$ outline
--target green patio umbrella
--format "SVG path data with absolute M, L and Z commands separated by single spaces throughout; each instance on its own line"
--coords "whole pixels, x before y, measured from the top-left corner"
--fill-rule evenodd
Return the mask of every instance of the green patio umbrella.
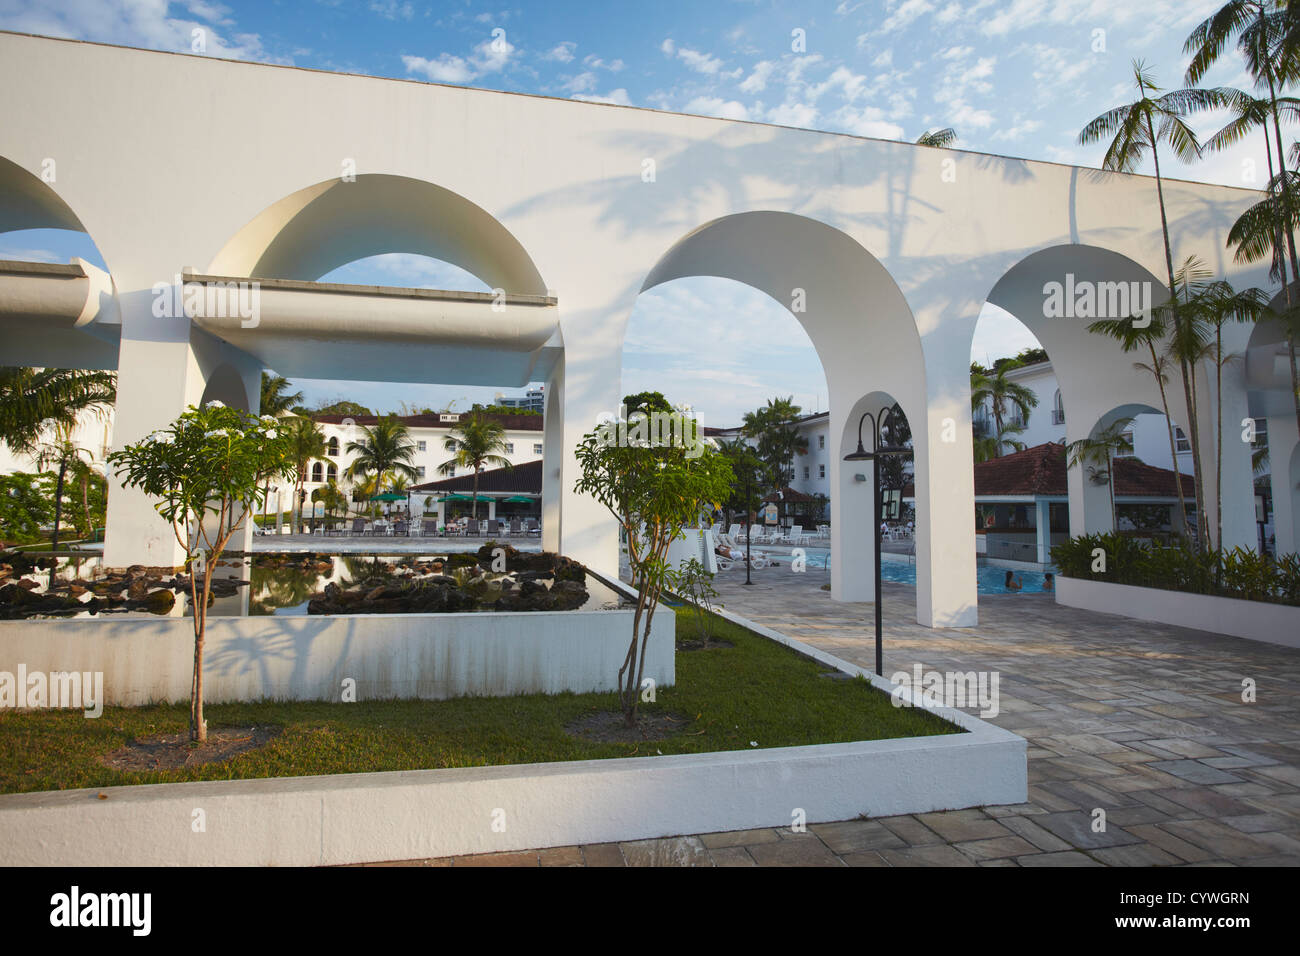
M 450 494 L 436 500 L 439 502 L 466 501 L 473 501 L 472 497 L 458 494 Z
M 369 500 L 374 501 L 385 501 L 389 502 L 404 501 L 408 498 L 408 493 L 389 492 L 372 496 Z
M 502 503 L 532 503 L 533 499 L 521 496 L 511 496 L 502 500 Z

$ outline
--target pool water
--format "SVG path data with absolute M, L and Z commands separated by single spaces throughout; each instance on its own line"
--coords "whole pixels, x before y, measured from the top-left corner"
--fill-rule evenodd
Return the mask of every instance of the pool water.
M 1023 586 L 1020 592 L 1008 590 L 1004 585 L 1007 569 L 998 567 L 979 565 L 977 569 L 977 592 L 984 594 L 1044 593 L 1044 573 L 1034 570 L 1014 571 L 1015 576 Z M 916 567 L 910 562 L 902 562 L 885 559 L 882 563 L 881 577 L 883 581 L 902 584 L 912 587 L 916 587 Z M 826 570 L 829 559 L 829 551 L 806 549 L 806 567 L 810 570 Z M 789 567 L 790 554 L 776 554 L 768 551 L 769 558 L 780 563 L 781 567 Z

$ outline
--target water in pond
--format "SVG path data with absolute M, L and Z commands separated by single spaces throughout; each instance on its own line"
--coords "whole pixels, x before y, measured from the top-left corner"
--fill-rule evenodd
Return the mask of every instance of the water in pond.
M 233 593 L 215 597 L 209 609 L 209 617 L 285 615 L 306 615 L 309 600 L 333 582 L 343 588 L 377 574 L 407 574 L 411 565 L 432 560 L 440 556 L 407 554 L 383 556 L 269 554 L 220 561 L 213 579 L 228 578 L 249 583 L 236 587 Z M 85 558 L 60 558 L 53 575 L 57 594 L 60 585 L 79 580 L 92 583 L 101 576 L 102 558 L 94 556 Z M 626 604 L 620 594 L 589 573 L 585 583 L 589 598 L 578 610 L 585 612 L 618 609 Z M 86 611 L 57 615 L 60 619 L 103 617 L 109 619 L 126 617 L 146 619 L 160 616 L 144 610 L 102 611 L 95 616 Z M 48 592 L 52 573 L 45 568 L 14 576 L 33 579 L 38 585 L 33 594 Z M 175 605 L 164 616 L 190 616 L 189 594 L 187 589 L 175 591 Z
M 1045 576 L 1043 572 L 1032 570 L 1014 570 L 1013 573 L 1022 585 L 1020 592 L 1009 589 L 1005 586 L 1007 568 L 989 566 L 977 564 L 977 589 L 979 594 L 1044 593 Z M 887 558 L 881 562 L 881 577 L 883 581 L 907 585 L 914 588 L 916 584 L 916 567 L 909 561 L 892 561 Z M 827 550 L 805 549 L 807 570 L 825 571 L 828 566 L 829 554 Z M 787 569 L 790 563 L 790 555 L 773 553 L 769 549 L 768 556 Z

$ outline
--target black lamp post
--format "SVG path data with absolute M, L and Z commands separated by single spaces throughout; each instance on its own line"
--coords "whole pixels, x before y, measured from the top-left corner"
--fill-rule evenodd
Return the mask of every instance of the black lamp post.
M 883 665 L 881 547 L 881 515 L 880 470 L 877 458 L 906 455 L 910 452 L 902 446 L 884 445 L 880 432 L 888 416 L 892 417 L 892 409 L 884 408 L 877 416 L 867 411 L 859 420 L 857 449 L 844 457 L 843 461 L 871 461 L 873 478 L 873 523 L 875 570 L 875 626 L 876 674 L 883 677 Z M 869 417 L 872 421 L 873 448 L 869 453 L 864 448 L 862 438 L 862 424 Z

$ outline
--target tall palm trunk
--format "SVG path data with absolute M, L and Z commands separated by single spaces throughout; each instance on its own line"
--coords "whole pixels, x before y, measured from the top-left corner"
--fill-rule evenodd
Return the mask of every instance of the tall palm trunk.
M 1201 532 L 1197 537 L 1196 546 L 1199 551 L 1204 545 L 1204 527 L 1205 523 L 1198 425 L 1191 378 L 1195 371 L 1189 372 L 1187 361 L 1180 355 L 1179 362 L 1188 414 L 1189 438 L 1192 448 L 1198 528 Z M 1176 336 L 1181 328 L 1171 246 L 1155 132 L 1148 114 L 1146 121 L 1152 149 L 1166 263 L 1170 295 L 1170 308 Z M 1173 465 L 1177 473 L 1176 457 Z
M 59 543 L 59 534 L 61 515 L 63 491 L 67 466 L 65 461 L 61 460 L 56 485 L 55 498 L 54 519 L 51 546 L 51 551 L 57 551 Z
M 1260 59 L 1264 63 L 1269 92 L 1274 134 L 1280 170 L 1278 179 L 1282 201 L 1287 248 L 1291 270 L 1291 281 L 1287 280 L 1285 266 L 1282 277 L 1289 313 L 1292 301 L 1291 282 L 1300 281 L 1300 259 L 1298 259 L 1291 212 L 1291 201 L 1285 155 L 1283 148 L 1275 82 L 1268 57 L 1264 56 Z M 1292 393 L 1298 428 L 1300 428 L 1300 370 L 1297 366 L 1296 349 L 1297 344 L 1294 329 L 1296 318 L 1292 315 L 1286 326 Z M 1264 14 L 1262 4 L 1259 10 L 1261 33 Z
M 1181 474 L 1177 465 L 1177 451 L 1174 430 L 1175 425 L 1170 411 L 1165 384 L 1154 342 L 1148 339 L 1147 343 L 1152 363 L 1152 369 L 1156 379 L 1167 424 L 1166 432 L 1173 466 L 1179 511 L 1179 524 L 1184 532 L 1186 529 L 1186 502 L 1181 480 Z

